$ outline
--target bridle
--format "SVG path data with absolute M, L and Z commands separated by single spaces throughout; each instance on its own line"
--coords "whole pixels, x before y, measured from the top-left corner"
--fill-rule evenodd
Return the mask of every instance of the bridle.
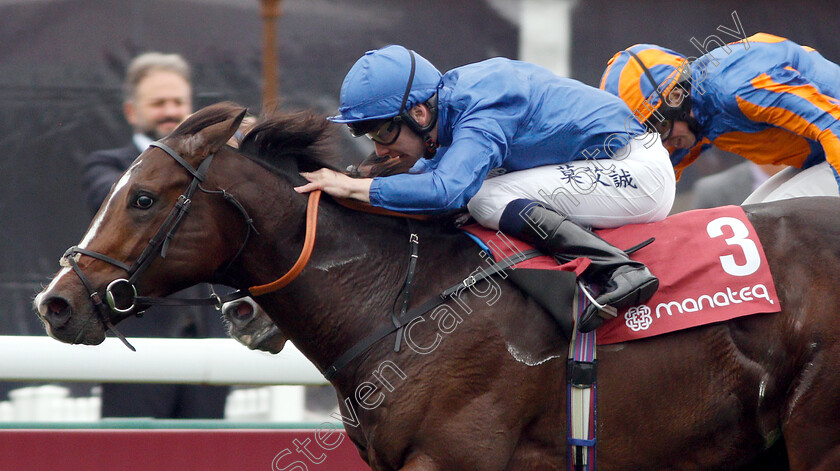
M 196 190 L 212 194 L 220 194 L 241 213 L 248 227 L 244 240 L 236 254 L 227 265 L 225 272 L 243 252 L 252 231 L 258 233 L 248 213 L 235 197 L 224 190 L 209 191 L 201 187 L 215 153 L 210 155 L 195 169 L 175 151 L 161 142 L 155 142 L 150 145 L 163 150 L 192 175 L 193 179 L 183 194 L 179 196 L 174 206 L 156 233 L 131 266 L 106 255 L 76 246 L 69 248 L 62 257 L 62 265 L 71 267 L 88 291 L 95 310 L 103 324 L 131 350 L 136 350 L 116 328 L 111 320 L 110 313 L 127 314 L 136 308 L 154 305 L 213 305 L 219 310 L 223 303 L 250 296 L 259 296 L 279 290 L 294 280 L 307 264 L 313 249 L 317 223 L 317 210 L 321 194 L 320 190 L 310 192 L 307 206 L 305 238 L 303 248 L 298 259 L 289 271 L 278 279 L 270 283 L 235 291 L 224 296 L 213 293 L 209 298 L 191 299 L 141 297 L 137 295 L 136 282 L 154 260 L 157 252 L 164 259 L 170 242 L 183 219 L 190 210 L 193 195 Z M 538 251 L 529 251 L 526 258 L 513 260 L 516 256 L 498 263 L 476 275 L 471 275 L 410 310 L 408 304 L 418 255 L 419 237 L 411 229 L 409 265 L 401 292 L 402 298 L 401 308 L 391 314 L 391 323 L 373 331 L 339 356 L 333 363 L 321 372 L 329 381 L 346 365 L 391 333 L 398 332 L 394 349 L 399 352 L 403 329 L 409 324 L 462 290 L 484 279 L 501 272 L 523 260 L 538 255 Z M 105 289 L 105 302 L 76 262 L 77 255 L 85 255 L 108 263 L 126 271 L 128 278 L 119 278 L 110 282 Z M 381 214 L 364 208 L 353 208 Z
M 170 243 L 183 219 L 190 210 L 193 196 L 196 190 L 211 194 L 220 194 L 238 210 L 246 222 L 247 230 L 242 245 L 223 271 L 227 271 L 243 252 L 252 231 L 259 234 L 245 208 L 234 196 L 222 189 L 211 191 L 201 187 L 215 153 L 204 159 L 196 170 L 173 149 L 161 142 L 153 142 L 151 146 L 163 150 L 192 175 L 192 180 L 188 187 L 178 198 L 174 206 L 155 234 L 133 264 L 129 265 L 106 255 L 76 246 L 70 247 L 62 257 L 62 265 L 71 267 L 88 291 L 95 310 L 103 324 L 131 350 L 136 350 L 116 328 L 110 317 L 110 313 L 127 314 L 141 306 L 146 307 L 154 305 L 211 305 L 220 310 L 223 303 L 252 295 L 261 295 L 281 288 L 293 280 L 307 263 L 312 250 L 317 214 L 307 218 L 306 239 L 301 256 L 289 272 L 279 279 L 266 285 L 252 287 L 247 290 L 238 290 L 223 296 L 213 293 L 207 298 L 194 299 L 141 297 L 137 295 L 136 282 L 155 259 L 157 253 L 164 259 Z M 104 303 L 101 295 L 97 292 L 76 262 L 77 255 L 85 255 L 108 263 L 126 271 L 127 277 L 113 280 L 106 286 Z M 310 193 L 308 214 L 317 207 L 320 191 Z
M 157 252 L 164 259 L 170 242 L 184 217 L 191 207 L 192 197 L 196 190 L 208 193 L 221 194 L 239 210 L 246 222 L 248 229 L 241 247 L 225 268 L 225 272 L 244 250 L 251 231 L 258 233 L 244 207 L 231 195 L 223 190 L 209 191 L 201 187 L 215 153 L 211 154 L 195 169 L 170 147 L 160 142 L 155 142 L 150 145 L 163 150 L 192 175 L 193 179 L 153 237 L 131 266 L 106 255 L 76 246 L 69 248 L 62 257 L 62 265 L 70 266 L 80 279 L 89 293 L 94 309 L 105 326 L 131 350 L 136 350 L 116 328 L 110 317 L 109 313 L 127 314 L 138 307 L 159 304 L 190 305 L 213 305 L 218 309 L 226 302 L 250 296 L 260 296 L 281 289 L 290 283 L 306 266 L 313 250 L 317 223 L 317 212 L 321 190 L 310 191 L 306 214 L 306 227 L 304 244 L 300 256 L 291 269 L 279 279 L 264 285 L 254 286 L 222 296 L 213 293 L 210 297 L 198 299 L 156 298 L 138 296 L 135 284 L 154 259 Z M 391 323 L 373 331 L 344 352 L 321 373 L 330 381 L 345 366 L 391 333 L 397 332 L 394 350 L 399 351 L 404 328 L 416 319 L 443 303 L 450 297 L 484 279 L 497 274 L 523 260 L 540 254 L 535 249 L 524 258 L 512 257 L 496 264 L 451 286 L 412 309 L 407 309 L 418 256 L 419 239 L 409 221 L 410 245 L 409 264 L 401 292 L 402 301 L 399 310 L 391 313 Z M 106 286 L 104 302 L 77 263 L 76 255 L 86 255 L 113 265 L 126 271 L 128 277 L 113 280 Z M 294 167 L 286 169 L 289 176 L 299 175 Z M 366 211 L 381 214 L 368 208 L 355 207 Z
M 170 147 L 160 142 L 155 142 L 150 145 L 163 150 L 192 175 L 193 179 L 153 237 L 131 266 L 106 255 L 76 246 L 69 248 L 62 257 L 62 265 L 71 267 L 80 279 L 90 295 L 90 299 L 101 322 L 131 350 L 136 350 L 116 328 L 111 320 L 110 313 L 127 314 L 136 308 L 154 305 L 213 305 L 219 310 L 223 303 L 250 296 L 259 296 L 279 290 L 294 280 L 307 264 L 313 249 L 317 223 L 317 212 L 321 191 L 317 190 L 309 193 L 306 215 L 306 225 L 304 245 L 298 259 L 289 271 L 278 279 L 270 283 L 235 291 L 224 296 L 214 293 L 208 298 L 193 299 L 141 297 L 137 295 L 136 282 L 154 260 L 157 252 L 164 259 L 170 242 L 183 219 L 190 210 L 193 195 L 196 190 L 212 194 L 220 194 L 238 209 L 246 222 L 248 229 L 241 246 L 236 254 L 227 265 L 225 272 L 243 252 L 251 231 L 258 233 L 248 213 L 235 197 L 224 190 L 209 191 L 201 187 L 215 153 L 210 155 L 195 169 Z M 540 254 L 535 250 L 529 251 L 525 258 L 512 257 L 496 264 L 451 286 L 412 309 L 408 309 L 410 293 L 418 256 L 419 239 L 409 221 L 410 237 L 410 249 L 409 264 L 401 292 L 402 301 L 399 310 L 391 313 L 391 323 L 373 331 L 344 352 L 321 373 L 330 381 L 345 366 L 391 333 L 397 332 L 394 350 L 399 352 L 403 329 L 416 319 L 443 303 L 450 297 L 484 279 L 497 274 L 526 259 Z M 127 278 L 119 278 L 110 282 L 105 289 L 105 302 L 76 262 L 77 255 L 86 255 L 113 265 L 127 272 Z M 383 214 L 363 205 L 354 207 L 345 201 L 339 201 L 350 208 L 378 214 Z M 287 169 L 289 175 L 297 175 L 297 170 Z M 84 330 L 80 329 L 79 337 L 72 343 L 77 343 Z M 387 215 L 396 216 L 401 214 L 388 212 Z

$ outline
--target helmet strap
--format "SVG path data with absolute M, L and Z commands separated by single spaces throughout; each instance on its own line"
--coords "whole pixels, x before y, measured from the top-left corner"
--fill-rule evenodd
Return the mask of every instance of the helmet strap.
M 425 153 L 424 157 L 428 159 L 433 158 L 436 154 L 437 149 L 440 145 L 432 139 L 428 133 L 423 135 L 425 147 Z
M 413 51 L 409 49 L 410 59 L 410 73 L 399 111 L 396 118 L 405 123 L 409 128 L 423 139 L 425 147 L 425 157 L 430 158 L 434 156 L 439 145 L 431 137 L 429 133 L 435 126 L 437 122 L 438 111 L 437 104 L 437 95 L 436 93 L 424 103 L 427 107 L 431 115 L 429 123 L 424 126 L 420 126 L 417 122 L 410 114 L 406 106 L 411 90 L 414 78 L 416 66 L 415 56 Z
M 681 88 L 685 93 L 679 105 L 675 107 L 670 104 L 660 89 L 653 75 L 649 69 L 639 57 L 634 52 L 628 49 L 623 52 L 626 52 L 636 61 L 651 84 L 655 93 L 660 97 L 660 105 L 653 115 L 659 114 L 659 115 L 670 121 L 669 130 L 665 135 L 669 136 L 673 128 L 674 122 L 677 120 L 686 122 L 691 132 L 699 137 L 701 129 L 699 123 L 695 118 L 691 116 L 691 85 L 690 81 L 684 78 L 678 79 L 676 86 Z M 684 67 L 688 68 L 687 63 Z
M 433 158 L 439 145 L 435 140 L 431 138 L 430 134 L 437 124 L 438 117 L 437 94 L 435 94 L 423 104 L 428 108 L 430 115 L 429 121 L 425 126 L 421 126 L 408 111 L 403 111 L 400 116 L 401 121 L 405 123 L 412 131 L 423 139 L 425 147 L 425 158 Z
M 407 82 L 406 87 L 399 110 L 398 115 L 401 115 L 407 111 L 406 108 L 407 101 L 409 97 L 413 83 L 415 72 L 416 66 L 416 62 L 414 52 L 411 50 L 409 50 L 410 58 L 410 71 L 409 78 Z

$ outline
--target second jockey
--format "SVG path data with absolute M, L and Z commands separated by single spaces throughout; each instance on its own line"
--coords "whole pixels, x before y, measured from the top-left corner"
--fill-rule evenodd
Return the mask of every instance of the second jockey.
M 406 173 L 373 178 L 355 178 L 327 169 L 302 174 L 311 182 L 296 189 L 302 193 L 318 189 L 334 196 L 354 198 L 390 210 L 412 213 L 440 213 L 465 207 L 482 226 L 523 238 L 563 262 L 586 256 L 592 262 L 581 277 L 603 288 L 594 296 L 598 305 L 621 308 L 646 302 L 658 288 L 658 279 L 644 266 L 584 227 L 604 228 L 663 220 L 670 211 L 675 195 L 675 178 L 667 153 L 655 134 L 647 132 L 621 100 L 605 92 L 570 79 L 559 77 L 538 65 L 501 58 L 466 65 L 442 74 L 421 55 L 400 46 L 390 46 L 364 54 L 350 69 L 341 87 L 339 114 L 328 119 L 348 125 L 353 135 L 372 138 L 378 157 L 406 160 L 414 166 Z M 578 328 L 584 332 L 600 325 L 599 308 L 591 304 L 582 317 Z
M 622 98 L 646 127 L 659 131 L 671 157 L 677 176 L 705 150 L 712 146 L 740 155 L 758 164 L 782 164 L 790 166 L 772 177 L 744 202 L 750 203 L 802 196 L 838 196 L 840 180 L 840 66 L 826 59 L 815 50 L 774 35 L 759 33 L 746 39 L 717 48 L 690 63 L 682 54 L 651 44 L 638 44 L 617 53 L 610 60 L 599 87 Z

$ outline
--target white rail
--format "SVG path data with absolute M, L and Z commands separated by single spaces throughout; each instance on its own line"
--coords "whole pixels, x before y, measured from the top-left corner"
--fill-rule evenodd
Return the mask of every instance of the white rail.
M 0 380 L 13 381 L 146 382 L 169 383 L 271 385 L 321 385 L 328 384 L 316 368 L 289 342 L 281 353 L 275 355 L 249 350 L 232 339 L 219 338 L 207 339 L 130 338 L 130 342 L 137 348 L 136 353 L 129 350 L 116 338 L 107 338 L 102 344 L 95 346 L 68 345 L 46 336 L 0 336 L 0 358 L 6 359 L 0 363 Z
M 0 424 L 7 422 L 88 422 L 101 420 L 101 398 L 97 395 L 86 397 L 70 397 L 68 388 L 47 384 L 16 389 L 9 392 L 10 401 L 0 401 Z M 297 422 L 330 420 L 327 413 L 316 413 L 306 409 L 303 386 L 266 386 L 254 388 L 236 389 L 231 391 L 226 400 L 224 418 L 231 421 L 268 422 Z
M 54 385 L 44 385 L 16 389 L 9 392 L 10 401 L 0 401 L 0 422 L 18 421 L 51 422 L 80 421 L 94 421 L 100 419 L 101 399 L 96 396 L 77 398 L 69 398 L 69 389 Z
M 67 345 L 46 336 L 0 336 L 0 358 L 6 358 L 0 364 L 0 381 L 135 382 L 252 385 L 271 385 L 266 387 L 233 390 L 228 397 L 224 417 L 229 420 L 264 421 L 316 421 L 324 419 L 305 410 L 303 385 L 323 385 L 328 383 L 313 365 L 290 343 L 277 355 L 249 350 L 232 339 L 177 339 L 135 338 L 129 339 L 138 352 L 129 351 L 118 339 L 108 338 L 99 346 Z M 0 422 L 15 421 L 94 421 L 100 419 L 100 397 L 72 398 L 66 388 L 53 385 L 44 385 L 18 389 L 10 392 L 10 400 L 0 402 Z

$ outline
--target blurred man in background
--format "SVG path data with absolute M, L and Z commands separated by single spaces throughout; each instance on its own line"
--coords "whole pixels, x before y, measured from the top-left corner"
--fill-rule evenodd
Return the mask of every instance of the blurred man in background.
M 132 140 L 122 147 L 94 152 L 87 158 L 84 170 L 84 182 L 87 205 L 92 215 L 96 213 L 110 190 L 112 185 L 150 143 L 167 135 L 192 112 L 192 94 L 190 66 L 180 55 L 151 52 L 137 56 L 128 67 L 124 86 L 125 98 L 123 109 L 125 117 L 133 130 Z M 222 418 L 229 387 L 168 384 L 115 384 L 107 383 L 102 385 L 102 417 Z M 211 307 L 174 307 L 156 306 L 147 310 L 143 319 L 125 322 L 121 327 L 127 337 L 178 337 L 193 338 L 226 336 L 218 313 Z M 180 293 L 178 297 L 206 297 L 209 293 L 209 285 L 202 285 Z

